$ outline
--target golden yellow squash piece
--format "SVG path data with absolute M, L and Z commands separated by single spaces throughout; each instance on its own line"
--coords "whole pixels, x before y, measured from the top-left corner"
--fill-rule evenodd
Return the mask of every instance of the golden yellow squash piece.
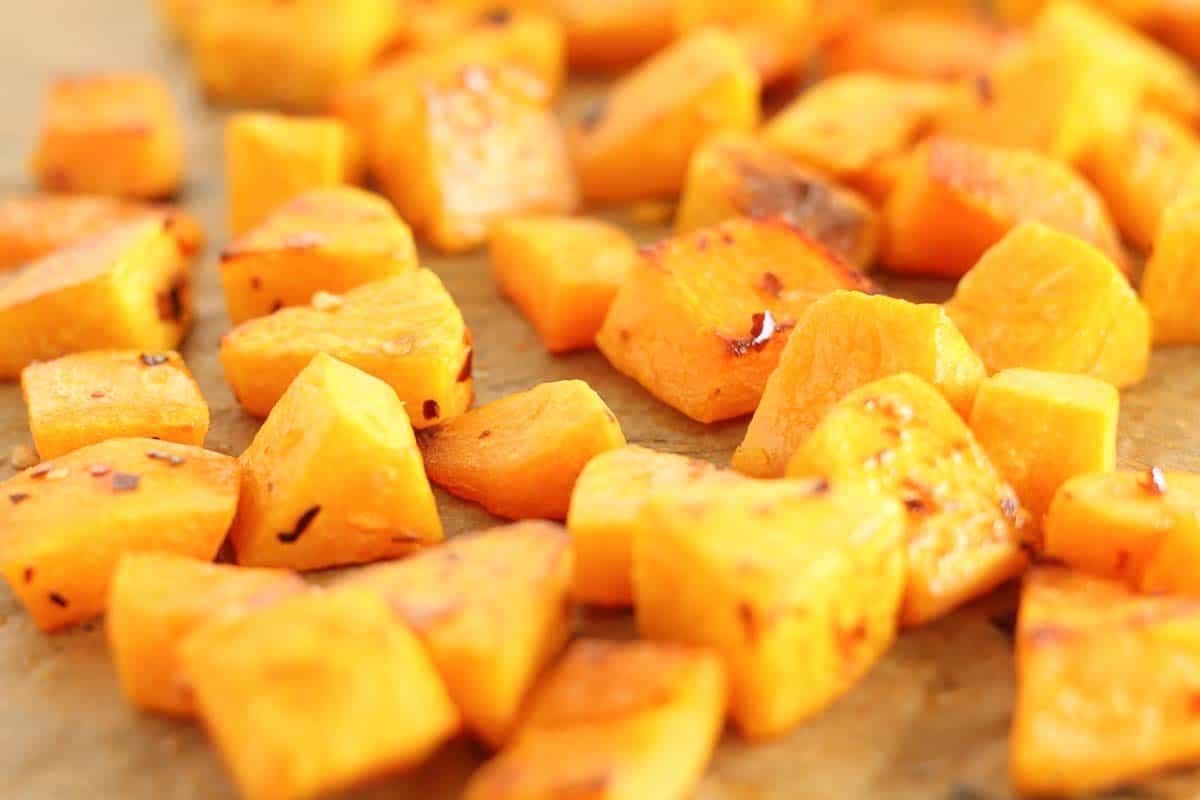
M 1154 249 L 1147 263 L 1141 287 L 1141 298 L 1151 317 L 1154 344 L 1168 346 L 1200 343 L 1200 316 L 1194 312 L 1200 299 L 1200 262 L 1196 259 L 1200 250 L 1200 170 L 1199 166 L 1189 174 L 1187 182 L 1164 212 L 1154 243 Z

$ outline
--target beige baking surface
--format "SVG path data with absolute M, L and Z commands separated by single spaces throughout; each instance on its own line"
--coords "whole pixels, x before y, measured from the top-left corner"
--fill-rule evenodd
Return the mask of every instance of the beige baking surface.
M 1011 796 L 1005 776 L 1005 749 L 1012 687 L 1010 642 L 991 618 L 1013 607 L 1011 590 L 930 627 L 906 635 L 866 682 L 824 715 L 776 742 L 751 747 L 727 736 L 695 800 L 918 800 L 997 800 Z M 102 625 L 53 637 L 38 633 L 5 587 L 0 587 L 0 797 L 4 800 L 223 800 L 237 796 L 197 727 L 138 714 L 122 702 L 107 658 Z M 214 411 L 209 447 L 239 453 L 256 427 L 237 408 L 220 374 L 217 341 L 227 326 L 215 272 L 215 253 L 224 241 L 221 116 L 206 109 L 194 91 L 181 55 L 159 33 L 149 0 L 0 0 L 0 194 L 28 191 L 26 159 L 38 126 L 43 87 L 54 74 L 104 68 L 149 69 L 169 79 L 187 125 L 190 176 L 183 203 L 204 221 L 212 243 L 198 267 L 199 319 L 183 350 Z M 428 258 L 462 307 L 476 338 L 476 388 L 481 403 L 544 380 L 578 377 L 589 381 L 617 413 L 631 442 L 726 462 L 744 429 L 744 421 L 705 428 L 659 404 L 592 353 L 552 359 L 544 354 L 529 327 L 496 293 L 483 255 L 456 259 Z M 1123 397 L 1121 464 L 1200 470 L 1200 352 L 1179 350 L 1156 354 L 1148 381 Z M 353 794 L 353 798 L 455 799 L 481 751 L 459 741 L 420 771 Z M 0 384 L 0 454 L 29 439 L 18 388 Z M 1200 777 L 1181 774 L 1110 797 L 1188 799 L 1200 795 Z M 489 523 L 487 514 L 439 493 L 447 531 L 458 533 Z M 628 636 L 629 621 L 619 614 L 581 617 L 581 631 Z M 910 284 L 892 287 L 910 296 L 934 298 L 945 288 Z M 12 474 L 5 461 L 0 478 Z

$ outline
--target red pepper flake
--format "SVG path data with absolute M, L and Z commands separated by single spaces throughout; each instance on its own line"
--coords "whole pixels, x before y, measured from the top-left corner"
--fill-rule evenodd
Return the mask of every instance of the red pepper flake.
M 35 569 L 31 566 L 27 567 L 23 570 L 23 579 L 26 584 L 31 583 L 34 577 L 35 573 Z
M 169 357 L 164 354 L 150 354 L 144 353 L 140 355 L 140 360 L 142 364 L 148 367 L 153 367 L 168 363 Z
M 93 477 L 103 477 L 111 472 L 111 468 L 108 464 L 98 463 L 90 466 L 88 469 L 89 474 Z
M 19 493 L 14 493 L 9 495 L 10 502 L 14 505 L 17 505 L 30 498 L 30 494 L 21 492 Z
M 467 354 L 463 364 L 457 377 L 457 382 L 464 382 L 470 379 L 473 373 L 473 348 L 467 350 Z
M 54 469 L 54 464 L 51 462 L 46 462 L 33 468 L 29 473 L 29 477 L 35 479 L 43 478 Z
M 760 290 L 769 295 L 777 298 L 781 297 L 785 288 L 783 282 L 778 275 L 772 272 L 765 272 L 762 277 L 758 287 Z
M 426 400 L 423 404 L 422 409 L 423 415 L 426 420 L 436 419 L 440 414 L 440 405 L 434 400 Z
M 48 596 L 50 601 L 57 606 L 64 608 L 68 607 L 69 604 L 66 598 L 57 592 L 50 592 Z
M 185 463 L 184 457 L 158 450 L 153 450 L 146 453 L 147 457 L 153 460 L 159 460 L 167 462 L 171 467 L 179 466 Z
M 726 339 L 726 343 L 733 357 L 741 357 L 752 351 L 762 351 L 780 328 L 769 310 L 760 313 L 755 313 L 752 317 L 752 326 L 748 337 L 737 339 Z
M 1164 473 L 1159 467 L 1152 467 L 1143 474 L 1139 480 L 1139 484 L 1144 491 L 1156 496 L 1162 496 L 1167 493 L 1168 488 Z
M 277 533 L 278 540 L 283 543 L 295 543 L 310 525 L 321 511 L 321 506 L 317 505 L 310 508 L 303 513 L 298 519 L 292 531 Z
M 128 492 L 135 491 L 138 487 L 140 483 L 140 476 L 135 474 L 120 472 L 113 473 L 111 483 L 113 491 L 118 492 Z

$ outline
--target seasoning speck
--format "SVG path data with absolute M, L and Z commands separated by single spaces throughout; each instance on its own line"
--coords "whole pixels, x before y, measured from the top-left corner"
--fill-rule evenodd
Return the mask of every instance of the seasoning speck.
M 168 356 L 164 354 L 150 354 L 144 353 L 140 355 L 140 360 L 144 366 L 151 367 L 166 364 L 169 360 Z
M 140 483 L 140 476 L 134 474 L 121 472 L 115 472 L 112 476 L 112 487 L 115 492 L 130 492 L 136 490 Z
M 283 543 L 293 543 L 297 541 L 321 511 L 321 506 L 317 505 L 310 508 L 303 513 L 298 519 L 292 531 L 277 533 L 278 540 Z
M 14 493 L 9 495 L 10 502 L 14 505 L 20 504 L 26 500 L 31 496 L 27 493 Z
M 1168 488 L 1164 473 L 1159 467 L 1152 467 L 1143 474 L 1139 479 L 1139 485 L 1147 492 L 1156 496 L 1161 496 L 1167 494 Z

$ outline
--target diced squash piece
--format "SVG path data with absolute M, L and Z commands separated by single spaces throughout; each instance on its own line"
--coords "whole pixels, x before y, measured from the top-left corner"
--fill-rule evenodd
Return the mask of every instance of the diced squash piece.
M 836 178 L 864 188 L 873 169 L 890 157 L 902 154 L 911 149 L 930 127 L 937 112 L 948 102 L 948 88 L 936 82 L 897 77 L 881 73 L 863 72 L 835 76 L 812 87 L 768 122 L 763 131 L 763 139 L 769 146 L 795 160 L 824 171 Z
M 284 309 L 268 316 L 247 321 L 222 337 L 221 360 L 227 379 L 242 406 L 253 415 L 266 418 L 292 382 L 317 353 L 326 353 L 388 383 L 403 402 L 413 428 L 424 428 L 464 412 L 471 404 L 473 393 L 471 338 L 460 311 L 435 274 L 427 269 L 416 269 L 393 278 L 369 283 L 342 295 L 317 294 L 315 306 Z
M 760 0 L 750 3 L 739 0 L 676 0 L 674 7 L 674 26 L 681 35 L 705 26 L 720 25 L 732 30 L 747 51 L 765 86 L 793 75 L 799 71 L 810 51 L 809 44 L 819 38 L 815 33 L 813 0 Z
M 984 365 L 939 306 L 850 292 L 836 292 L 814 304 L 799 322 L 772 375 L 742 443 L 734 455 L 733 466 L 741 472 L 758 477 L 781 477 L 794 451 L 803 442 L 827 411 L 850 391 L 881 378 L 904 372 L 912 373 L 936 386 L 961 416 L 968 416 L 978 386 L 985 376 Z
M 393 0 L 289 0 L 286 4 L 270 0 L 207 0 L 195 28 L 192 52 L 193 66 L 210 101 L 295 111 L 321 111 L 336 92 L 362 75 L 395 34 L 401 4 Z
M 1125 264 L 1125 254 L 1103 200 L 1089 184 L 1069 166 L 1035 151 L 994 147 L 946 137 L 935 137 L 922 147 L 908 163 L 885 208 L 883 262 L 890 271 L 956 278 L 966 274 L 987 251 L 1022 221 L 1037 221 L 1091 243 L 1118 266 Z
M 1003 479 L 958 414 L 932 385 L 908 373 L 882 378 L 848 394 L 832 408 L 796 452 L 788 465 L 787 476 L 830 480 L 836 483 L 856 482 L 903 502 L 907 512 L 908 581 L 900 617 L 901 625 L 922 625 L 989 591 L 1019 573 L 1027 561 L 1021 546 L 1025 517 L 1014 491 Z
M 1164 213 L 1186 182 L 1189 175 L 1200 163 L 1200 141 L 1192 130 L 1161 111 L 1147 110 L 1138 115 L 1134 123 L 1122 136 L 1102 144 L 1090 169 L 1091 177 L 1110 210 L 1123 236 L 1143 250 L 1148 251 L 1152 248 Z
M 1157 345 L 1179 345 L 1200 343 L 1200 315 L 1195 314 L 1200 299 L 1200 246 L 1200 181 L 1200 164 L 1163 213 L 1152 253 L 1147 263 L 1141 286 L 1141 296 L 1152 320 L 1153 341 Z
M 1146 471 L 1083 475 L 1066 482 L 1056 494 L 1045 521 L 1045 553 L 1075 569 L 1128 582 L 1133 588 L 1150 592 L 1179 592 L 1200 595 L 1200 476 L 1154 469 Z
M 944 307 L 991 372 L 1017 367 L 1090 375 L 1122 388 L 1139 382 L 1146 373 L 1150 350 L 1149 315 L 1119 269 L 1100 251 L 1080 239 L 1033 221 L 1021 224 L 990 249 L 960 283 L 954 296 Z
M 448 252 L 466 251 L 486 241 L 491 225 L 503 217 L 528 212 L 566 213 L 578 206 L 578 195 L 561 128 L 547 102 L 546 85 L 526 71 L 510 67 L 488 68 L 470 66 L 445 79 L 429 80 L 397 93 L 384 112 L 374 168 L 383 187 L 408 222 L 436 248 Z
M 905 583 L 904 516 L 899 502 L 851 484 L 786 481 L 747 481 L 719 489 L 702 485 L 658 495 L 648 504 L 646 528 L 634 539 L 634 594 L 639 631 L 644 637 L 709 646 L 720 652 L 731 681 L 731 716 L 743 734 L 755 739 L 779 735 L 825 708 L 863 677 L 893 642 Z
M 750 131 L 758 124 L 760 81 L 746 53 L 732 33 L 714 28 L 704 28 L 685 36 L 617 82 L 606 97 L 588 110 L 571 132 L 571 142 L 584 196 L 593 203 L 615 203 L 675 196 L 682 190 L 690 156 L 705 139 L 720 131 Z
M 629 606 L 633 605 L 632 566 L 633 541 L 643 528 L 645 506 L 655 493 L 699 484 L 720 486 L 739 479 L 735 473 L 720 470 L 708 462 L 636 446 L 628 446 L 598 455 L 589 462 L 580 475 L 572 495 L 567 522 L 575 555 L 573 596 L 578 602 L 604 606 Z
M 342 585 L 350 589 L 368 588 L 380 592 L 391 608 L 421 637 L 465 722 L 487 745 L 497 749 L 509 739 L 526 695 L 545 666 L 558 654 L 570 635 L 570 617 L 567 597 L 570 585 L 572 557 L 569 539 L 560 526 L 534 520 L 452 539 L 445 545 L 404 560 L 371 568 L 351 576 Z
M 1008 766 L 1016 789 L 1024 795 L 1078 796 L 1121 785 L 1168 767 L 1200 760 L 1200 721 L 1195 708 L 1200 686 L 1200 612 L 1194 599 L 1165 596 L 1138 596 L 1116 583 L 1055 568 L 1040 568 L 1026 578 L 1016 636 L 1017 693 Z
M 184 640 L 179 650 L 185 678 L 194 689 L 198 710 L 246 800 L 304 800 L 419 765 L 459 728 L 459 716 L 418 637 L 398 620 L 384 600 L 371 592 L 305 593 L 252 615 L 206 625 Z
M 169 206 L 151 205 L 99 195 L 39 194 L 0 201 L 0 269 L 9 269 L 46 256 L 57 250 L 70 246 L 124 224 L 154 215 L 165 215 L 182 250 L 188 254 L 197 253 L 204 245 L 204 232 L 198 221 L 189 214 Z
M 202 446 L 211 420 L 208 407 L 186 364 L 177 352 L 148 353 L 109 350 L 77 353 L 46 362 L 31 363 L 21 371 L 21 384 L 34 443 L 42 460 L 54 458 L 85 446 L 112 438 L 131 437 L 149 438 Z
M 595 219 L 529 216 L 506 219 L 496 225 L 490 238 L 493 273 L 503 293 L 511 298 L 537 331 L 548 351 L 555 353 L 591 347 L 617 292 L 637 260 L 637 251 L 632 237 L 617 226 Z
M 504 397 L 422 432 L 422 445 L 429 479 L 457 496 L 479 504 L 495 515 L 512 519 L 566 519 L 573 487 L 583 468 L 595 455 L 624 446 L 625 439 L 617 418 L 588 384 L 577 379 L 539 384 L 531 390 Z
M 79 351 L 105 348 L 136 349 L 152 352 L 174 348 L 190 326 L 193 314 L 190 266 L 169 218 L 152 216 L 117 227 L 30 263 L 0 288 L 0 379 L 15 379 L 27 364 Z
M 1017 368 L 997 373 L 980 385 L 970 417 L 970 429 L 1002 477 L 1014 488 L 1023 507 L 1030 513 L 1033 529 L 1038 529 L 1059 487 L 1074 476 L 1114 471 L 1116 462 L 1116 442 L 1120 397 L 1112 385 L 1092 377 Z
M 294 117 L 260 112 L 234 114 L 227 122 L 225 131 L 226 181 L 228 193 L 230 234 L 239 236 L 264 222 L 285 203 L 309 190 L 353 182 L 348 172 L 348 131 L 343 123 L 335 119 Z
M 210 561 L 217 553 L 233 519 L 238 496 L 239 468 L 234 458 L 194 447 L 149 439 L 131 438 L 107 440 L 22 472 L 4 482 L 0 491 L 9 501 L 0 506 L 0 570 L 37 625 L 50 632 L 90 619 L 105 610 L 109 583 L 123 554 L 138 552 L 167 552 Z
M 557 17 L 565 27 L 567 54 L 571 66 L 583 69 L 616 69 L 633 65 L 668 45 L 673 37 L 672 12 L 675 0 L 539 0 L 535 5 Z
M 280 570 L 251 569 L 215 564 L 164 553 L 137 553 L 123 556 L 111 581 L 106 621 L 108 640 L 122 689 L 129 702 L 148 710 L 189 717 L 196 712 L 190 688 L 184 680 L 177 653 L 180 643 L 203 624 L 253 612 L 305 590 L 307 584 L 293 573 Z
M 229 315 L 234 324 L 265 315 L 284 307 L 308 305 L 317 291 L 340 293 L 375 280 L 392 277 L 415 269 L 418 259 L 411 231 L 386 200 L 368 192 L 347 186 L 312 189 L 284 204 L 259 225 L 237 239 L 222 252 L 220 270 Z
M 321 352 L 293 381 L 239 460 L 243 468 L 242 491 L 230 538 L 239 564 L 309 570 L 399 556 L 443 539 L 436 506 L 404 406 L 386 383 Z
M 607 800 L 681 800 L 689 795 L 702 776 L 720 735 L 726 702 L 726 682 L 720 661 L 711 651 L 672 644 L 586 639 L 575 642 L 538 690 L 511 746 L 473 775 L 464 795 L 465 800 L 516 800 L 520 798 L 603 798 Z
M 866 200 L 852 191 L 841 187 L 819 172 L 799 165 L 747 134 L 727 133 L 713 136 L 692 155 L 675 226 L 677 233 L 685 233 L 740 216 L 760 217 L 779 216 L 861 270 L 872 267 L 879 241 L 878 214 Z
M 714 227 L 668 239 L 644 250 L 629 279 L 622 286 L 597 338 L 597 346 L 617 369 L 635 379 L 659 399 L 697 421 L 712 422 L 748 414 L 755 409 L 795 323 L 814 300 L 836 289 L 873 290 L 871 282 L 783 219 L 734 218 Z
M 31 164 L 40 186 L 47 191 L 93 193 L 143 199 L 161 198 L 174 194 L 183 180 L 184 160 L 182 133 L 167 87 L 156 77 L 140 74 L 102 74 L 63 79 L 53 85 L 45 107 L 42 131 Z

